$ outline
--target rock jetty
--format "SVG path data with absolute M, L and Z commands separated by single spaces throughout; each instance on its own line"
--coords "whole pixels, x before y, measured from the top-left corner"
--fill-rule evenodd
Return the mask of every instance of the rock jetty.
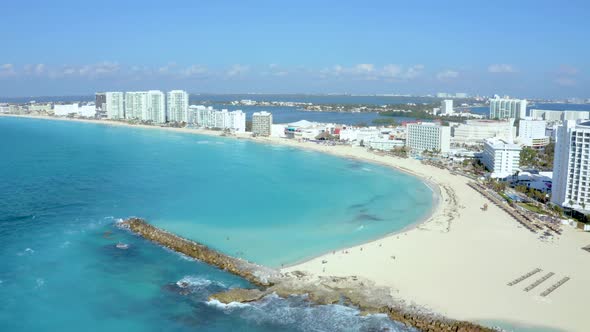
M 221 253 L 204 245 L 191 240 L 186 239 L 149 224 L 145 220 L 138 218 L 130 218 L 118 224 L 121 227 L 126 228 L 146 239 L 175 251 L 217 267 L 247 280 L 254 285 L 261 287 L 273 286 L 271 280 L 279 273 L 272 269 L 252 263 L 242 259 L 232 257 Z
M 282 274 L 275 270 L 223 254 L 196 242 L 181 237 L 156 227 L 139 218 L 130 218 L 120 223 L 120 226 L 126 228 L 151 241 L 175 251 L 217 267 L 247 280 L 259 288 L 245 289 L 237 288 L 211 295 L 209 299 L 215 299 L 223 303 L 256 301 L 270 294 L 276 294 L 284 298 L 294 295 L 305 295 L 312 302 L 318 304 L 333 304 L 337 303 L 355 306 L 364 314 L 372 314 L 379 313 L 388 315 L 391 319 L 426 332 L 490 332 L 496 330 L 464 321 L 453 320 L 433 313 L 422 308 L 408 305 L 392 297 L 389 289 L 377 286 L 369 280 L 355 276 L 345 277 L 326 277 L 314 276 L 298 271 Z

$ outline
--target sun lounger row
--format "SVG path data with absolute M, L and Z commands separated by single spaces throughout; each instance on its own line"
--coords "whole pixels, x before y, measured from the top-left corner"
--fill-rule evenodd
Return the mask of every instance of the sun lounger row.
M 512 281 L 507 284 L 508 286 L 512 286 L 519 283 L 524 280 L 528 278 L 537 273 L 543 271 L 539 268 L 536 268 L 528 273 Z
M 524 290 L 528 292 L 529 291 L 533 289 L 554 275 L 554 273 L 552 272 L 550 272 L 548 273 L 530 285 L 525 288 Z
M 479 192 L 497 206 L 499 207 L 510 215 L 526 228 L 535 234 L 541 228 L 530 220 L 527 216 L 522 214 L 516 210 L 511 208 L 505 204 L 501 200 L 497 198 L 489 192 L 488 192 L 486 188 L 479 184 L 472 182 L 467 184 L 475 190 Z
M 571 279 L 568 277 L 564 277 L 556 283 L 543 292 L 542 291 L 541 296 L 545 297 L 561 286 L 569 280 Z

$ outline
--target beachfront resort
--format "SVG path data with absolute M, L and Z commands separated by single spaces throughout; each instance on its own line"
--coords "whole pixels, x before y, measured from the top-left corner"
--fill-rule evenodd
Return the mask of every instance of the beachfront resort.
M 329 277 L 361 277 L 387 289 L 392 297 L 447 317 L 485 324 L 501 321 L 527 326 L 540 326 L 577 331 L 585 331 L 584 302 L 590 294 L 586 286 L 590 279 L 590 228 L 585 217 L 590 206 L 586 168 L 589 151 L 587 141 L 589 112 L 526 110 L 526 101 L 496 97 L 489 100 L 489 119 L 467 119 L 461 122 L 413 121 L 385 126 L 361 126 L 302 121 L 274 124 L 272 112 L 267 109 L 248 114 L 240 110 L 230 111 L 202 105 L 189 105 L 189 93 L 179 90 L 166 92 L 152 90 L 143 92 L 115 92 L 97 93 L 95 103 L 51 103 L 7 104 L 0 106 L 0 113 L 4 115 L 90 122 L 247 139 L 260 143 L 285 145 L 388 166 L 418 177 L 431 184 L 437 198 L 437 206 L 429 218 L 413 228 L 364 244 L 328 253 L 313 259 L 280 269 L 283 274 L 303 273 L 309 281 Z M 432 114 L 453 115 L 452 102 L 445 98 Z

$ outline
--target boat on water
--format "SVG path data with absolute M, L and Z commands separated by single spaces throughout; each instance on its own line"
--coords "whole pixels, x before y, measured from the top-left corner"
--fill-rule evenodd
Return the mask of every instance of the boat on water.
M 119 242 L 118 244 L 117 242 L 116 248 L 121 249 L 128 249 L 129 247 L 129 245 L 128 244 Z

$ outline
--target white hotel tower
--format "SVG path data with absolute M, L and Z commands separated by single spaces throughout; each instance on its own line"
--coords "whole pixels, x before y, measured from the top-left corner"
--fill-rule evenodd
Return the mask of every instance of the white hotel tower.
M 188 123 L 189 96 L 187 92 L 182 90 L 175 90 L 167 92 L 167 120 L 170 122 L 183 122 Z
M 110 119 L 125 119 L 124 100 L 124 92 L 106 92 L 105 95 L 106 102 L 105 103 L 107 118 Z
M 495 96 L 495 98 L 489 100 L 490 104 L 490 119 L 496 119 L 517 118 L 521 119 L 527 117 L 526 110 L 527 104 L 527 100 L 514 99 L 502 98 Z
M 166 110 L 165 95 L 162 91 L 156 90 L 151 90 L 147 92 L 147 101 L 148 103 L 146 117 L 142 120 L 148 121 L 152 121 L 155 123 L 166 123 Z
M 558 127 L 556 136 L 556 140 L 552 186 L 552 193 L 551 202 L 557 205 L 586 210 L 590 209 L 590 178 L 589 173 L 590 153 L 590 121 L 578 121 L 568 120 Z

